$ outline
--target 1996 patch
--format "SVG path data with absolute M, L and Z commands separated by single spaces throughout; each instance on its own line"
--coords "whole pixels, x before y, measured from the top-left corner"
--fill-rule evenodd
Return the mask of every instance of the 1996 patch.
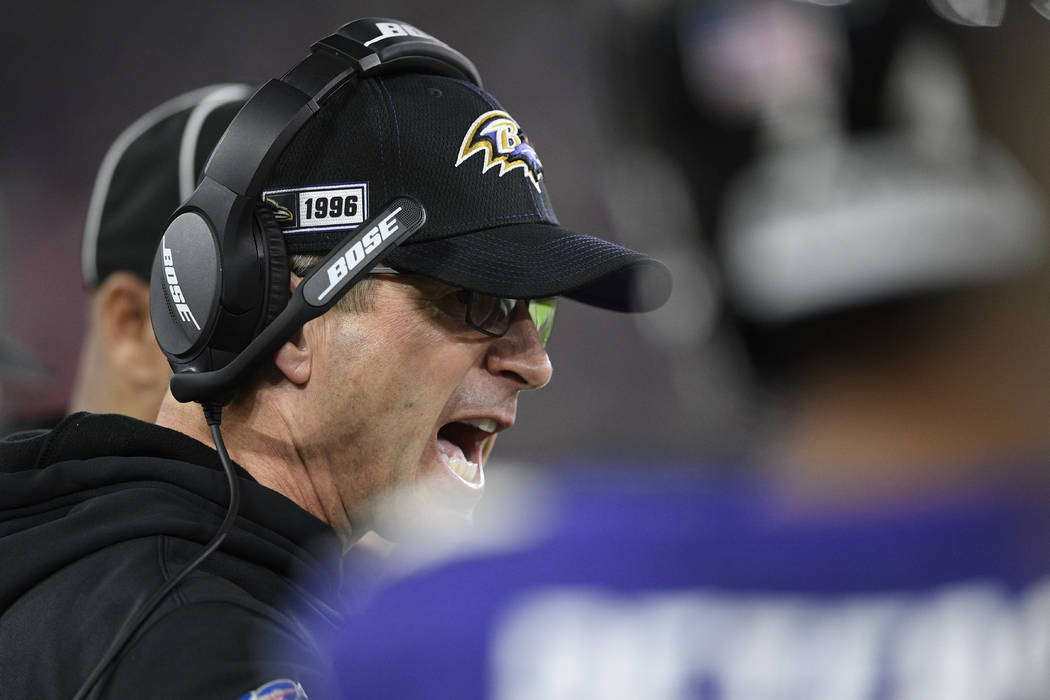
M 368 183 L 345 183 L 337 184 L 267 190 L 262 193 L 262 199 L 274 209 L 275 217 L 283 232 L 350 230 L 363 223 L 368 217 Z

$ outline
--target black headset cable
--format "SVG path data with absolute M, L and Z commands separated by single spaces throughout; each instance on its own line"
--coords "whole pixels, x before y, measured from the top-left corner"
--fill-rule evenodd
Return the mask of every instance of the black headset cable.
M 130 639 L 145 620 L 178 583 L 196 568 L 221 545 L 235 522 L 239 507 L 240 492 L 238 479 L 222 438 L 220 427 L 221 419 L 221 404 L 211 402 L 203 404 L 204 413 L 228 481 L 230 498 L 225 517 L 212 539 L 195 559 L 185 566 L 152 595 L 150 599 L 143 604 L 110 645 L 106 652 L 75 695 L 73 700 L 85 700 L 92 689 L 98 682 L 110 664 L 117 659 Z

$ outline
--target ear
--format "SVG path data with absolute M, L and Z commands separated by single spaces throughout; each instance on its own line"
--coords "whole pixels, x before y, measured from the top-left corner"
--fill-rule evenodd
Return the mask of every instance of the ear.
M 163 357 L 156 345 L 149 314 L 149 285 L 132 272 L 118 271 L 108 275 L 97 292 L 96 310 L 98 327 L 103 347 L 111 365 L 137 385 L 150 385 L 167 380 L 168 369 L 166 363 L 157 361 Z
M 289 381 L 299 385 L 305 384 L 310 378 L 312 354 L 302 328 L 300 328 L 290 339 L 281 346 L 275 354 L 273 360 L 276 367 Z M 302 279 L 292 272 L 291 276 L 290 288 L 293 293 Z
M 282 345 L 274 355 L 273 362 L 280 372 L 292 383 L 302 385 L 310 379 L 312 354 L 301 327 L 289 340 Z

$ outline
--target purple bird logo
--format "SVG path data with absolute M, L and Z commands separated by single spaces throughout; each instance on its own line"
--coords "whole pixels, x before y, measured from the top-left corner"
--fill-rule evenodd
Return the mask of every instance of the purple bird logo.
M 520 168 L 523 174 L 539 192 L 542 175 L 542 165 L 535 151 L 528 141 L 517 122 L 504 111 L 494 110 L 483 114 L 475 120 L 463 139 L 456 163 L 456 168 L 476 153 L 482 153 L 484 160 L 482 172 L 486 172 L 494 167 L 499 166 L 498 175 L 501 177 L 507 173 Z

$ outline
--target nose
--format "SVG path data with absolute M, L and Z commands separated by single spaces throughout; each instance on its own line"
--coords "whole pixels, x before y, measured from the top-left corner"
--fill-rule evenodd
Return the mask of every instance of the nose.
M 519 302 L 515 307 L 510 327 L 505 335 L 493 341 L 486 356 L 486 366 L 490 372 L 510 379 L 522 390 L 541 388 L 550 381 L 553 371 L 552 365 L 541 341 L 536 327 L 529 315 L 525 304 Z

